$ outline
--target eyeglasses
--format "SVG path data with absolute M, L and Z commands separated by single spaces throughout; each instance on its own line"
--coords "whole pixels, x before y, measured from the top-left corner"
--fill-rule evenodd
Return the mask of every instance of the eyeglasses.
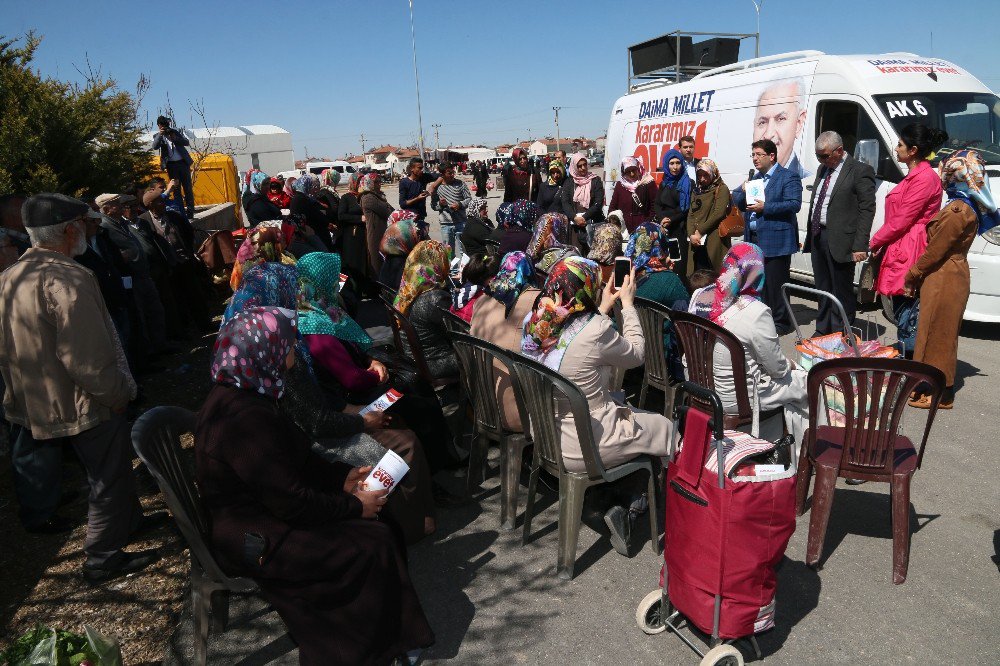
M 766 157 L 769 155 L 767 153 L 761 152 L 753 152 L 751 155 L 752 158 L 761 158 Z
M 816 155 L 817 159 L 822 160 L 826 160 L 830 158 L 832 154 L 833 153 L 823 153 L 817 152 Z

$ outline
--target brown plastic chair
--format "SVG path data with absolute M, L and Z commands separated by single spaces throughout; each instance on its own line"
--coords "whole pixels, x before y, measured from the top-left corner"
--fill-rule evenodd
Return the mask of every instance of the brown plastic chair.
M 717 344 L 722 345 L 729 353 L 732 363 L 737 410 L 737 414 L 725 414 L 724 429 L 738 430 L 753 423 L 753 410 L 749 394 L 746 370 L 746 354 L 742 344 L 734 334 L 706 318 L 686 312 L 672 311 L 671 317 L 681 350 L 686 362 L 687 380 L 715 391 L 714 366 L 714 351 Z M 759 416 L 760 421 L 781 415 L 783 411 L 781 407 L 761 412 Z M 691 400 L 707 410 L 712 408 L 710 404 L 703 404 L 692 395 Z
M 651 547 L 654 553 L 660 554 L 659 545 L 655 465 L 651 456 L 641 455 L 614 468 L 606 468 L 600 458 L 591 423 L 589 404 L 579 388 L 558 373 L 539 363 L 520 355 L 511 354 L 508 361 L 519 411 L 530 419 L 530 432 L 534 449 L 524 521 L 522 542 L 526 543 L 530 534 L 538 478 L 542 468 L 559 479 L 559 542 L 557 573 L 560 578 L 568 580 L 573 578 L 585 492 L 590 487 L 617 481 L 635 472 L 644 471 L 648 474 L 648 495 Z M 561 449 L 561 430 L 556 397 L 567 399 L 575 423 L 586 472 L 570 472 L 565 469 Z M 528 419 L 522 416 L 522 423 L 529 423 Z
M 397 290 L 383 283 L 376 280 L 374 283 L 378 289 L 380 298 L 391 303 L 393 302 L 397 294 Z
M 447 308 L 437 307 L 442 313 L 444 326 L 449 333 L 468 333 L 470 329 L 471 324 Z
M 486 255 L 490 257 L 499 257 L 500 242 L 496 240 L 486 239 L 484 242 L 484 246 Z
M 469 459 L 468 482 L 470 489 L 482 482 L 489 442 L 499 443 L 501 456 L 501 526 L 507 530 L 515 528 L 523 451 L 531 443 L 525 432 L 518 432 L 507 429 L 503 422 L 503 409 L 497 393 L 498 378 L 497 365 L 501 366 L 509 375 L 509 352 L 493 344 L 456 331 L 450 335 L 462 369 L 463 387 L 472 400 L 474 417 L 474 427 Z M 522 423 L 528 423 L 527 415 L 522 415 Z
M 167 505 L 188 545 L 191 561 L 190 572 L 195 649 L 195 664 L 203 666 L 207 663 L 209 629 L 219 633 L 224 631 L 228 623 L 230 593 L 248 594 L 258 592 L 257 584 L 249 578 L 231 577 L 224 573 L 208 547 L 209 527 L 198 490 L 181 458 L 180 436 L 194 430 L 196 415 L 191 411 L 178 407 L 159 406 L 145 413 L 136 421 L 131 431 L 132 444 L 138 456 L 145 464 L 165 496 Z
M 635 306 L 641 325 L 645 343 L 644 364 L 644 374 L 637 405 L 640 409 L 644 407 L 648 390 L 651 387 L 664 392 L 664 416 L 671 419 L 674 391 L 673 382 L 670 378 L 668 370 L 667 352 L 663 343 L 663 330 L 666 322 L 671 321 L 672 311 L 661 303 L 645 298 L 635 297 Z
M 381 296 L 381 300 L 389 315 L 392 330 L 396 349 L 404 354 L 408 348 L 410 357 L 414 360 L 419 377 L 430 384 L 435 390 L 459 383 L 459 377 L 434 378 L 431 374 L 426 362 L 419 339 L 410 321 L 405 315 L 395 308 L 391 300 Z
M 900 584 L 906 580 L 910 544 L 909 499 L 911 477 L 920 466 L 925 447 L 945 384 L 945 377 L 939 369 L 916 361 L 874 358 L 843 358 L 819 362 L 810 371 L 808 377 L 808 396 L 810 408 L 810 424 L 802 444 L 797 482 L 797 512 L 802 515 L 813 467 L 816 474 L 805 564 L 819 568 L 837 477 L 890 483 L 893 542 L 893 583 Z M 931 402 L 919 450 L 915 449 L 910 439 L 899 433 L 900 420 L 911 392 L 922 383 L 929 387 Z M 843 391 L 845 411 L 843 427 L 816 424 L 821 403 L 821 388 L 832 388 Z

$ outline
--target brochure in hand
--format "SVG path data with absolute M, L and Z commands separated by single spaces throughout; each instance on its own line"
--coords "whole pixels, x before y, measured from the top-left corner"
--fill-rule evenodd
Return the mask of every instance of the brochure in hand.
M 392 450 L 387 450 L 385 454 L 361 485 L 361 489 L 367 491 L 375 491 L 386 490 L 390 493 L 408 471 L 409 467 L 401 457 Z
M 765 187 L 763 179 L 754 179 L 746 182 L 745 191 L 747 204 L 761 203 L 765 202 Z

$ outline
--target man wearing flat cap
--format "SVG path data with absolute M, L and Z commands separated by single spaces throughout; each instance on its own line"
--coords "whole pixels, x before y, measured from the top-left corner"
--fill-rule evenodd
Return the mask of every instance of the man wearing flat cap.
M 21 520 L 27 531 L 46 533 L 62 532 L 73 527 L 54 513 L 60 498 L 61 454 L 64 444 L 72 445 L 86 470 L 90 489 L 84 572 L 85 579 L 93 584 L 138 570 L 159 559 L 155 551 L 124 553 L 132 534 L 162 521 L 163 515 L 143 517 L 136 493 L 128 426 L 123 411 L 137 391 L 94 274 L 73 260 L 87 250 L 84 218 L 90 209 L 84 202 L 59 194 L 40 194 L 27 199 L 22 208 L 23 222 L 32 244 L 12 267 L 0 274 L 0 371 L 5 385 L 4 406 L 6 419 L 17 427 L 12 459 Z

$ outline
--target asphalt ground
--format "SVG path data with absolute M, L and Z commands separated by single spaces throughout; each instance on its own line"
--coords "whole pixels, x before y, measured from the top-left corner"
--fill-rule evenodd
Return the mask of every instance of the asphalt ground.
M 955 410 L 938 412 L 922 464 L 912 483 L 910 520 L 913 531 L 908 579 L 903 585 L 893 585 L 889 486 L 871 483 L 853 488 L 838 482 L 820 572 L 803 565 L 810 512 L 801 517 L 778 569 L 776 628 L 757 636 L 766 661 L 775 664 L 907 663 L 934 664 L 996 664 L 1000 617 L 1000 493 L 997 482 L 996 428 L 999 326 L 965 325 L 961 333 Z M 640 527 L 628 559 L 613 552 L 598 514 L 588 516 L 580 537 L 575 579 L 563 582 L 555 574 L 558 531 L 556 494 L 542 487 L 530 542 L 522 546 L 520 513 L 516 532 L 502 531 L 499 525 L 498 455 L 491 452 L 491 475 L 467 506 L 440 510 L 438 533 L 409 549 L 411 573 L 438 642 L 426 654 L 427 663 L 629 664 L 698 664 L 698 657 L 670 632 L 648 637 L 637 628 L 634 616 L 639 601 L 657 587 L 662 558 L 650 551 L 647 530 Z M 257 600 L 234 601 L 231 630 L 211 639 L 210 663 L 270 664 L 297 663 L 295 648 L 278 617 Z M 190 652 L 190 619 L 186 619 L 175 634 L 167 663 L 185 662 Z M 903 431 L 918 442 L 926 412 L 908 409 Z M 793 307 L 804 329 L 811 332 L 816 304 L 796 299 Z M 892 337 L 893 330 L 878 313 L 871 313 L 872 333 Z M 456 492 L 463 486 L 461 477 L 443 479 Z M 782 339 L 787 353 L 793 354 L 794 334 Z M 495 190 L 489 204 L 492 212 L 501 199 Z M 523 512 L 526 490 L 521 486 L 519 512 Z

